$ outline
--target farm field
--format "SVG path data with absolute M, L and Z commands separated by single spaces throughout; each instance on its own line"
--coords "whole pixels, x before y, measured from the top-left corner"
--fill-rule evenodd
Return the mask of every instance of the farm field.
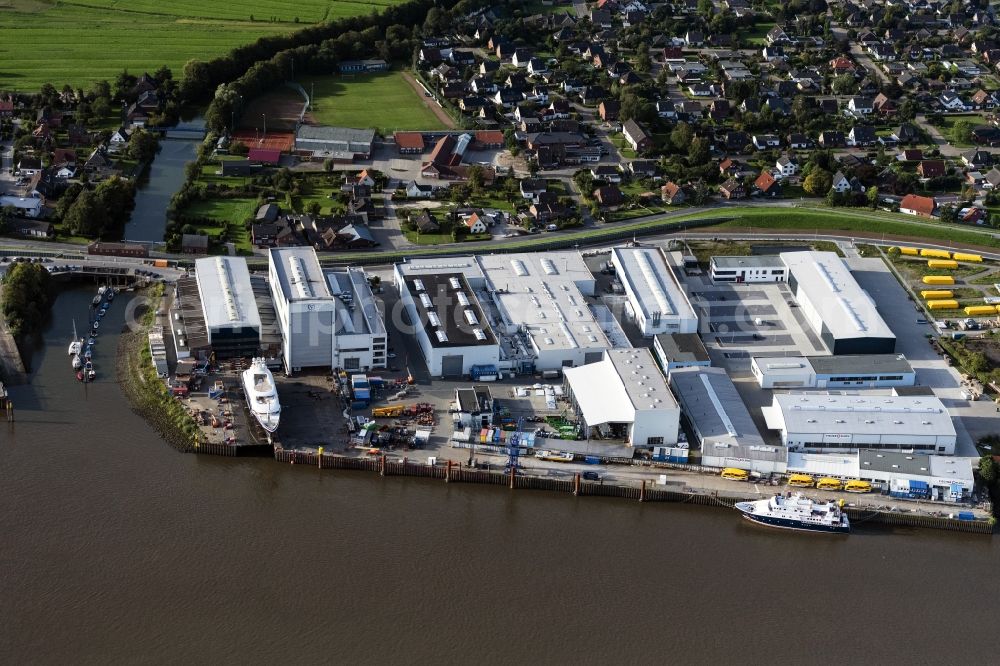
M 305 78 L 298 81 L 307 92 L 314 95 L 314 103 L 308 115 L 315 124 L 360 128 L 375 128 L 385 135 L 397 130 L 428 130 L 445 129 L 428 105 L 432 102 L 419 96 L 398 71 L 390 71 L 343 78 L 339 75 Z
M 100 79 L 112 80 L 124 67 L 135 75 L 167 64 L 178 77 L 184 64 L 191 58 L 205 59 L 221 55 L 236 46 L 252 42 L 261 36 L 291 32 L 308 24 L 366 13 L 400 3 L 404 0 L 232 0 L 228 2 L 196 2 L 192 0 L 177 0 L 167 3 L 154 0 L 61 0 L 57 3 L 44 0 L 0 0 L 0 90 L 35 91 L 45 82 L 60 88 L 66 83 L 83 88 Z

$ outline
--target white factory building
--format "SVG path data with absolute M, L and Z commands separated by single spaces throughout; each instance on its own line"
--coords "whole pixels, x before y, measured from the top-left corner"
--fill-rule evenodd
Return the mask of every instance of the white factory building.
M 882 388 L 906 386 L 914 386 L 917 374 L 902 354 L 874 354 L 870 355 L 819 356 L 801 357 L 754 357 L 751 361 L 751 370 L 761 388 L 769 389 L 818 388 Z
M 626 316 L 635 323 L 645 338 L 667 333 L 696 333 L 698 329 L 698 318 L 684 290 L 679 283 L 675 274 L 659 250 L 650 248 L 613 248 L 611 260 L 627 297 Z
M 702 466 L 719 468 L 733 467 L 763 473 L 784 473 L 786 469 L 787 451 L 786 447 L 766 444 L 736 388 L 724 369 L 711 367 L 685 367 L 670 371 L 670 385 L 680 404 L 684 420 L 689 427 L 702 451 Z
M 844 261 L 833 252 L 804 251 L 800 252 L 783 252 L 779 256 L 788 269 L 788 283 L 802 313 L 817 336 L 821 338 L 832 354 L 891 354 L 895 348 L 895 336 L 877 311 L 874 301 L 857 283 Z
M 918 396 L 789 393 L 774 395 L 772 405 L 761 408 L 768 428 L 779 432 L 783 444 L 793 451 L 820 452 L 840 452 L 870 448 L 874 449 L 954 455 L 956 443 L 956 431 L 949 412 L 938 398 L 924 395 Z
M 754 255 L 752 256 L 713 256 L 710 261 L 711 279 L 716 282 L 755 283 L 765 283 L 784 282 L 787 278 L 787 268 L 778 255 Z
M 924 481 L 930 486 L 933 500 L 956 501 L 971 493 L 974 489 L 973 458 L 886 451 L 865 449 L 860 451 L 837 454 L 826 454 L 791 452 L 788 456 L 788 472 L 808 474 L 814 477 L 833 477 L 843 479 L 862 479 L 889 488 L 892 481 L 907 480 Z
M 303 247 L 274 248 L 269 251 L 269 284 L 282 340 L 282 355 L 286 372 L 290 374 L 305 368 L 363 370 L 385 366 L 386 335 L 382 315 L 378 311 L 370 288 L 363 272 L 357 269 L 328 273 L 324 272 L 313 249 Z
M 327 271 L 325 275 L 328 288 L 336 300 L 336 327 L 332 361 L 333 367 L 351 371 L 365 370 L 387 367 L 387 336 L 383 316 L 377 305 L 365 272 L 359 268 L 348 268 L 343 270 Z
M 435 268 L 428 271 L 419 270 L 396 276 L 401 299 L 413 329 L 413 334 L 420 347 L 430 374 L 435 377 L 451 377 L 470 374 L 474 365 L 498 365 L 500 360 L 499 347 L 476 295 L 465 274 L 459 270 Z
M 221 358 L 237 356 L 251 356 L 259 351 L 261 335 L 261 320 L 255 299 L 246 259 L 234 257 L 210 257 L 195 260 L 195 275 L 209 344 L 216 355 Z
M 564 384 L 567 395 L 584 427 L 583 434 L 587 439 L 624 441 L 634 448 L 670 447 L 678 441 L 680 409 L 648 348 L 608 350 L 600 361 L 579 367 L 567 368 L 564 372 Z
M 599 361 L 606 349 L 629 346 L 627 339 L 612 317 L 598 319 L 588 299 L 596 296 L 596 280 L 578 252 L 551 252 L 530 254 L 510 254 L 440 259 L 413 259 L 395 266 L 395 283 L 411 320 L 424 322 L 414 330 L 431 373 L 435 377 L 468 374 L 473 365 L 495 365 L 501 370 L 519 373 L 552 371 Z M 447 299 L 448 285 L 452 279 L 459 281 L 463 295 L 453 302 Z M 421 293 L 427 293 L 430 307 L 422 302 Z M 442 310 L 448 321 L 441 321 Z M 471 311 L 474 323 L 465 310 Z M 441 340 L 440 331 L 448 340 Z

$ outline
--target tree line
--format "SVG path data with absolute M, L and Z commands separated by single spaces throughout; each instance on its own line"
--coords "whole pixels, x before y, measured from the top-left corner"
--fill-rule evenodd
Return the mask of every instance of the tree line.
M 22 262 L 15 264 L 8 269 L 3 280 L 3 293 L 0 310 L 11 332 L 16 338 L 37 333 L 44 323 L 49 312 L 54 293 L 52 276 L 42 264 Z
M 320 26 L 313 26 L 285 36 L 262 37 L 253 44 L 235 48 L 228 55 L 206 62 L 192 59 L 185 65 L 181 93 L 186 102 L 211 101 L 205 115 L 206 125 L 213 131 L 222 132 L 239 117 L 245 102 L 300 74 L 326 74 L 334 72 L 340 61 L 374 55 L 388 61 L 408 60 L 424 36 L 444 35 L 455 18 L 463 16 L 485 4 L 484 0 L 446 0 L 442 3 L 431 0 L 412 0 L 368 16 L 342 18 Z

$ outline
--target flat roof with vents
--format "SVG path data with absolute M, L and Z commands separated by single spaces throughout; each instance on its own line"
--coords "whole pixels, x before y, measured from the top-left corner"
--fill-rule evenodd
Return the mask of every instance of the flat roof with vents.
M 892 435 L 896 437 L 916 436 L 925 437 L 956 437 L 956 429 L 949 413 L 939 398 L 932 396 L 906 396 L 809 393 L 793 393 L 781 394 L 775 393 L 771 407 L 762 408 L 769 428 L 790 433 L 823 435 L 831 433 L 847 433 L 861 435 Z
M 557 350 L 578 349 L 603 350 L 613 346 L 589 306 L 586 297 L 594 295 L 596 279 L 578 251 L 536 253 L 484 255 L 476 258 L 490 289 L 494 290 L 493 300 L 497 304 L 500 316 L 507 324 L 524 329 L 538 353 Z
M 328 300 L 333 298 L 314 249 L 305 247 L 291 247 L 289 248 L 276 248 L 269 251 L 270 264 L 277 278 L 279 290 L 286 301 L 317 300 Z
M 805 295 L 814 307 L 834 339 L 868 338 L 895 339 L 894 334 L 878 312 L 874 302 L 859 285 L 842 259 L 832 252 L 811 251 L 807 252 L 784 252 L 779 255 L 789 270 L 790 278 Z
M 246 259 L 239 257 L 209 257 L 195 260 L 195 275 L 202 305 L 205 322 L 209 332 L 227 328 L 232 329 L 249 328 L 259 331 L 262 326 L 254 295 Z
M 686 294 L 660 252 L 650 248 L 614 248 L 613 252 L 618 268 L 618 276 L 627 286 L 634 305 L 641 308 L 646 318 L 651 319 L 654 313 L 659 313 L 662 318 L 696 320 L 697 316 Z
M 406 277 L 405 282 L 428 339 L 434 347 L 446 347 L 495 345 L 496 341 L 487 323 L 476 296 L 462 273 L 442 273 L 438 274 L 422 274 L 420 278 Z M 419 280 L 424 289 L 418 291 L 415 282 Z
M 563 370 L 574 400 L 581 410 L 587 423 L 592 426 L 607 423 L 626 423 L 634 421 L 636 412 L 642 410 L 677 409 L 677 402 L 668 387 L 665 379 L 648 348 L 607 350 L 601 361 Z

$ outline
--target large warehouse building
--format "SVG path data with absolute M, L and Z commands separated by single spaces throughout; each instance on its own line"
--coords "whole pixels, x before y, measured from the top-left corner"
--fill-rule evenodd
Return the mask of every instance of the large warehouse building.
M 365 275 L 359 268 L 324 273 L 313 248 L 292 247 L 271 249 L 269 253 L 269 284 L 282 339 L 282 354 L 286 372 L 291 373 L 307 368 L 362 370 L 385 366 L 387 338 L 384 325 Z
M 307 368 L 333 368 L 333 335 L 336 306 L 335 298 L 330 292 L 315 252 L 312 248 L 289 247 L 273 249 L 269 251 L 269 282 L 283 342 L 283 355 L 286 372 L 291 373 Z
M 405 276 L 399 292 L 414 329 L 414 335 L 421 349 L 430 374 L 436 377 L 450 377 L 470 374 L 474 365 L 499 365 L 499 347 L 474 291 L 463 273 L 457 272 L 427 272 L 418 276 Z
M 878 312 L 872 299 L 858 284 L 842 259 L 832 252 L 783 252 L 779 256 L 788 269 L 788 283 L 801 310 L 812 329 L 824 342 L 833 354 L 889 354 L 895 350 L 895 336 Z
M 693 307 L 671 268 L 660 251 L 652 248 L 614 248 L 612 252 L 612 263 L 627 295 L 626 312 L 629 319 L 635 322 L 645 338 L 666 333 L 696 333 L 698 329 L 698 319 Z
M 883 450 L 912 451 L 954 455 L 957 434 L 949 412 L 938 398 L 931 396 L 877 396 L 788 393 L 774 395 L 772 405 L 762 409 L 768 429 L 779 431 L 782 443 L 794 451 L 823 452 L 839 452 L 869 448 Z
M 916 373 L 903 354 L 862 355 L 791 357 L 754 357 L 751 361 L 751 370 L 761 388 L 768 389 L 816 388 L 883 388 L 915 385 Z
M 608 350 L 600 361 L 579 367 L 567 368 L 564 373 L 566 392 L 584 426 L 583 435 L 589 439 L 623 441 L 636 448 L 669 447 L 677 442 L 680 410 L 648 348 Z
M 441 309 L 458 315 L 450 317 L 453 332 L 443 331 L 448 341 L 442 341 L 434 325 L 417 327 L 415 334 L 431 373 L 436 376 L 455 376 L 469 373 L 473 365 L 492 365 L 503 371 L 522 373 L 552 371 L 599 361 L 607 348 L 628 346 L 627 339 L 613 320 L 598 320 L 588 300 L 596 294 L 596 280 L 578 252 L 553 253 L 474 256 L 440 259 L 414 259 L 394 266 L 395 283 L 411 320 L 425 323 L 441 317 Z M 461 294 L 451 303 L 446 296 L 451 279 L 459 281 Z M 426 292 L 432 308 L 424 304 L 420 294 Z M 465 312 L 471 309 L 475 324 Z
M 387 335 L 382 315 L 377 306 L 366 273 L 358 267 L 326 272 L 327 287 L 336 299 L 336 328 L 334 338 L 333 367 L 351 371 L 387 367 Z
M 246 259 L 233 257 L 213 257 L 195 260 L 195 278 L 197 282 L 208 341 L 217 358 L 229 358 L 243 356 L 252 356 L 259 351 L 261 336 L 261 320 L 256 303 Z
M 766 444 L 736 388 L 724 369 L 711 367 L 689 367 L 671 370 L 669 383 L 680 403 L 683 416 L 702 451 L 702 465 L 719 468 L 732 467 L 763 473 L 783 473 L 786 467 L 787 451 L 785 447 Z

